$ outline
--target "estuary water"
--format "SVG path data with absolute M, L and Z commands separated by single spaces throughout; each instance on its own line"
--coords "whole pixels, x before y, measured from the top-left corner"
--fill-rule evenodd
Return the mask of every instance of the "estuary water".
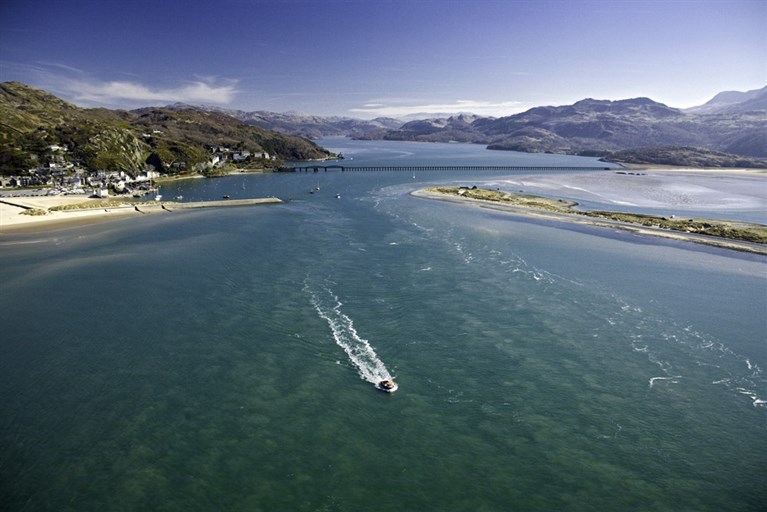
M 596 228 L 527 219 L 478 208 L 411 197 L 410 191 L 434 184 L 501 185 L 528 179 L 499 173 L 403 172 L 329 173 L 232 176 L 175 183 L 162 192 L 189 200 L 274 196 L 291 200 L 283 205 L 182 211 L 54 232 L 0 237 L 0 312 L 0 498 L 5 510 L 438 511 L 758 511 L 767 503 L 767 258 Z M 593 165 L 594 159 L 495 152 L 471 145 L 328 140 L 320 143 L 347 156 L 346 165 L 440 164 Z M 539 185 L 574 178 L 549 172 L 528 177 Z M 392 376 L 400 387 L 394 394 L 379 392 L 372 384 Z

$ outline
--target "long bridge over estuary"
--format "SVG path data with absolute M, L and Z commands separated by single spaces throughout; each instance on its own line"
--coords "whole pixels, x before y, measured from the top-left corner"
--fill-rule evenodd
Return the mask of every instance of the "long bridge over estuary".
M 278 172 L 364 172 L 408 172 L 431 171 L 457 171 L 461 172 L 474 171 L 501 171 L 506 172 L 529 171 L 596 171 L 615 170 L 607 166 L 542 166 L 462 165 L 396 166 L 353 166 L 331 165 L 299 165 L 301 166 L 281 167 Z

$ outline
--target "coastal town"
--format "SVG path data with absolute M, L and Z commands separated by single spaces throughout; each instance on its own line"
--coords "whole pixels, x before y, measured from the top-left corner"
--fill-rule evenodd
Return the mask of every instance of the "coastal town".
M 101 198 L 112 196 L 124 196 L 141 197 L 156 191 L 156 181 L 171 177 L 188 177 L 225 174 L 230 170 L 262 169 L 273 166 L 278 158 L 264 151 L 258 153 L 245 150 L 237 151 L 224 146 L 211 147 L 208 159 L 201 163 L 189 165 L 185 162 L 152 162 L 152 157 L 148 158 L 143 171 L 134 175 L 122 170 L 87 170 L 78 159 L 72 158 L 70 149 L 64 146 L 52 145 L 46 147 L 38 159 L 45 163 L 11 176 L 0 176 L 0 196 L 58 195 L 83 195 Z M 168 172 L 159 172 L 158 168 L 164 169 Z M 150 133 L 141 136 L 151 137 Z

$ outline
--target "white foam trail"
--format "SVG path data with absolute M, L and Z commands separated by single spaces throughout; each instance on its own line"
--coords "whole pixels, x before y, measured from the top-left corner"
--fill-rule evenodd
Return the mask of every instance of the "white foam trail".
M 654 387 L 655 381 L 669 381 L 676 384 L 681 377 L 682 376 L 671 376 L 669 377 L 654 377 L 649 379 L 649 387 L 652 388 Z
M 371 383 L 376 384 L 384 380 L 391 380 L 392 376 L 368 341 L 360 336 L 354 327 L 352 319 L 341 311 L 342 302 L 338 298 L 330 289 L 324 288 L 321 294 L 307 288 L 310 294 L 312 303 L 319 316 L 326 320 L 332 332 L 336 344 L 343 348 L 362 379 Z

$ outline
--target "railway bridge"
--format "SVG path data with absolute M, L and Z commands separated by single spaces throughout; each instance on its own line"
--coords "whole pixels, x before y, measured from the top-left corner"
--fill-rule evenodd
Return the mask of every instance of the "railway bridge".
M 394 166 L 346 166 L 334 164 L 332 165 L 302 165 L 278 168 L 278 172 L 354 172 L 402 172 L 445 171 L 469 172 L 474 171 L 499 171 L 508 172 L 531 171 L 593 171 L 612 170 L 606 166 L 543 166 L 465 165 Z

